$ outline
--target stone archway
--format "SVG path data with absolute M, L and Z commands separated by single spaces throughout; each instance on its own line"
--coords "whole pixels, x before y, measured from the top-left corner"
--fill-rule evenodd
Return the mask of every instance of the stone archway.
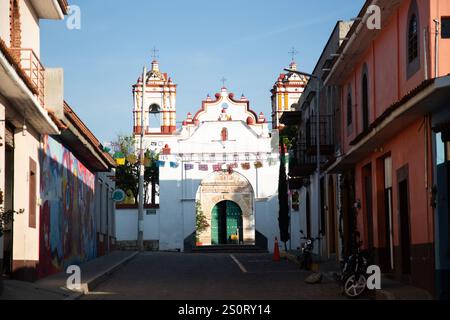
M 198 190 L 196 199 L 207 220 L 209 227 L 202 231 L 198 236 L 199 241 L 204 247 L 212 244 L 211 230 L 212 210 L 219 203 L 225 201 L 231 201 L 237 204 L 240 208 L 242 212 L 243 240 L 243 245 L 255 245 L 255 221 L 254 194 L 252 186 L 245 177 L 240 174 L 235 172 L 231 173 L 225 172 L 214 172 L 208 176 L 202 181 Z

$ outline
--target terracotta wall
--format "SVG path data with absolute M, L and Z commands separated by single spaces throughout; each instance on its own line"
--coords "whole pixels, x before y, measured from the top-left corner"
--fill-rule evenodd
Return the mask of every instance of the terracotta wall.
M 442 0 L 427 1 L 423 0 L 416 0 L 419 16 L 419 56 L 420 66 L 417 72 L 408 79 L 407 72 L 407 43 L 409 12 L 412 0 L 404 0 L 395 14 L 391 16 L 388 23 L 359 60 L 355 62 L 353 74 L 345 81 L 346 85 L 342 87 L 343 114 L 342 119 L 344 153 L 350 149 L 350 143 L 362 130 L 361 92 L 362 74 L 363 66 L 367 66 L 369 78 L 369 117 L 371 123 L 389 107 L 422 83 L 426 77 L 426 69 L 429 77 L 434 77 L 434 69 L 435 25 L 432 19 L 450 16 L 450 1 Z M 439 39 L 439 76 L 450 74 L 450 39 Z M 349 85 L 352 91 L 353 109 L 353 130 L 348 131 L 346 123 L 347 115 L 347 95 Z M 424 33 L 426 33 L 427 47 L 424 51 Z
M 369 157 L 357 165 L 355 170 L 356 190 L 356 199 L 363 199 L 363 187 L 362 176 L 363 168 L 369 164 L 372 164 L 372 181 L 373 195 L 372 199 L 373 207 L 373 220 L 374 230 L 378 229 L 377 212 L 381 212 L 385 209 L 379 206 L 376 192 L 378 183 L 384 184 L 383 181 L 379 181 L 382 177 L 377 177 L 376 170 L 381 166 L 376 160 L 390 154 L 392 160 L 392 167 L 394 228 L 394 245 L 399 245 L 398 233 L 395 232 L 399 228 L 398 209 L 398 198 L 397 171 L 408 164 L 409 172 L 409 181 L 411 232 L 412 244 L 418 244 L 429 243 L 433 241 L 433 227 L 432 213 L 429 203 L 429 191 L 426 184 L 428 178 L 428 187 L 430 187 L 430 173 L 426 178 L 424 169 L 426 164 L 425 148 L 426 148 L 423 120 L 419 120 L 407 128 L 399 135 L 385 144 L 381 146 L 382 151 L 374 153 Z M 364 239 L 368 239 L 364 227 L 365 219 L 362 209 L 358 213 L 358 229 L 361 230 Z M 378 238 L 377 232 L 374 232 L 375 247 L 378 247 L 379 242 L 384 240 Z M 428 170 L 431 170 L 432 163 L 428 161 L 429 166 Z

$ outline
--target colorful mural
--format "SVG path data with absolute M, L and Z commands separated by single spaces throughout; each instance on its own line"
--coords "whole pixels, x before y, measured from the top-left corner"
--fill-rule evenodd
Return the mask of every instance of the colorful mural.
M 94 209 L 95 199 L 94 195 L 95 183 L 95 175 L 88 170 L 72 153 L 51 137 L 44 136 L 40 159 L 41 174 L 40 183 L 41 202 L 40 211 L 40 249 L 39 256 L 38 279 L 63 270 L 69 265 L 81 263 L 96 257 L 96 234 Z

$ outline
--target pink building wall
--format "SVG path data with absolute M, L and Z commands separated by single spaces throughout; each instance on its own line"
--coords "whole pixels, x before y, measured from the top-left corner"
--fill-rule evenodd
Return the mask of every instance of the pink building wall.
M 369 125 L 391 106 L 399 101 L 428 78 L 435 78 L 435 24 L 433 20 L 443 17 L 450 17 L 450 0 L 416 0 L 419 23 L 419 57 L 420 65 L 417 71 L 408 78 L 407 68 L 408 64 L 407 42 L 410 7 L 414 0 L 404 0 L 389 18 L 387 23 L 364 53 L 355 58 L 353 71 L 341 87 L 342 105 L 342 148 L 346 155 L 352 148 L 351 142 L 363 132 L 362 106 L 362 85 L 363 67 L 367 68 L 369 92 Z M 372 186 L 373 238 L 375 248 L 384 247 L 386 242 L 380 230 L 380 215 L 384 214 L 384 204 L 380 199 L 381 186 L 385 185 L 381 180 L 379 159 L 386 155 L 392 156 L 393 206 L 393 233 L 394 247 L 400 246 L 399 231 L 399 209 L 397 171 L 405 165 L 409 167 L 409 191 L 411 247 L 425 245 L 426 249 L 421 248 L 412 253 L 411 277 L 413 282 L 432 291 L 432 280 L 433 257 L 425 257 L 428 253 L 432 254 L 432 248 L 434 240 L 434 228 L 433 209 L 430 205 L 430 193 L 432 182 L 431 130 L 429 118 L 423 117 L 410 125 L 390 140 L 380 142 L 378 150 L 373 152 L 363 160 L 358 162 L 355 167 L 355 181 L 356 199 L 361 199 L 362 207 L 358 212 L 357 224 L 366 248 L 368 245 L 367 218 L 365 214 L 364 183 L 363 168 L 371 163 L 372 168 Z M 450 39 L 442 39 L 439 33 L 439 76 L 450 74 Z M 352 129 L 347 128 L 347 102 L 348 88 L 351 88 L 352 98 Z

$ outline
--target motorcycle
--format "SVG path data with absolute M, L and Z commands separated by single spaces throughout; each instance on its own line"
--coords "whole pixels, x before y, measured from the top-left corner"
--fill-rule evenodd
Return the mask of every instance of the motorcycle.
M 358 242 L 356 249 L 350 256 L 346 258 L 343 264 L 342 272 L 339 278 L 342 284 L 343 288 L 343 293 L 348 297 L 353 299 L 359 297 L 366 291 L 367 287 L 367 269 L 369 265 L 368 259 L 365 253 L 362 252 L 360 248 L 363 242 Z
M 312 262 L 312 258 L 314 246 L 315 241 L 321 239 L 319 237 L 315 238 L 309 238 L 304 236 L 304 234 L 303 230 L 300 230 L 300 232 L 303 236 L 300 238 L 303 240 L 307 240 L 302 244 L 301 249 L 301 253 L 297 258 L 300 263 L 301 268 L 306 270 L 310 270 L 311 268 Z

